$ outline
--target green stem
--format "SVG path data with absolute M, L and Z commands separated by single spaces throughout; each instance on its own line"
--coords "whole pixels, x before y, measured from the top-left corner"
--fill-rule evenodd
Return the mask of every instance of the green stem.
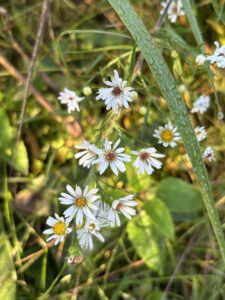
M 177 126 L 183 140 L 184 145 L 193 167 L 208 213 L 224 260 L 225 262 L 225 243 L 222 229 L 216 208 L 214 202 L 205 166 L 203 162 L 199 144 L 197 140 L 185 105 L 176 87 L 175 82 L 158 48 L 157 48 L 153 39 L 147 30 L 142 21 L 138 16 L 127 0 L 108 0 L 130 32 L 138 47 L 140 48 L 143 55 L 159 86 Z

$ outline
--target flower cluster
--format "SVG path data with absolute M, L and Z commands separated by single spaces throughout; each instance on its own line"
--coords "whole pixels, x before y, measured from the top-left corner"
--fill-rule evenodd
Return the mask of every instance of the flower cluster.
M 206 56 L 205 56 L 201 54 L 196 57 L 196 62 L 198 65 L 202 65 L 207 61 L 211 62 L 209 63 L 212 64 L 217 63 L 217 66 L 220 68 L 225 68 L 225 45 L 224 45 L 220 47 L 218 41 L 215 41 L 214 44 L 216 45 L 216 49 L 214 53 L 212 55 Z
M 199 112 L 201 114 L 205 113 L 208 109 L 210 105 L 210 97 L 201 95 L 193 104 L 193 108 L 191 110 L 192 114 L 193 113 Z M 207 134 L 204 126 L 198 126 L 195 128 L 195 132 L 197 140 L 200 142 L 205 139 L 206 139 Z M 210 162 L 213 160 L 215 160 L 214 153 L 214 152 L 212 148 L 208 146 L 204 151 L 202 155 L 203 159 L 207 160 Z
M 108 87 L 106 88 L 101 88 L 98 90 L 96 100 L 103 100 L 106 106 L 106 110 L 112 109 L 118 115 L 118 110 L 122 107 L 129 108 L 129 102 L 133 101 L 133 99 L 137 98 L 137 94 L 132 87 L 126 87 L 127 81 L 122 80 L 119 76 L 118 72 L 114 69 L 114 75 L 111 81 L 103 80 Z M 75 110 L 80 111 L 78 103 L 84 99 L 84 97 L 78 97 L 75 92 L 65 88 L 64 92 L 60 92 L 58 99 L 63 104 L 67 104 L 68 114 Z M 85 87 L 83 90 L 84 95 L 88 96 L 92 94 L 92 90 L 88 87 Z
M 59 200 L 61 204 L 70 206 L 63 212 L 64 217 L 59 217 L 56 213 L 55 215 L 56 219 L 49 217 L 46 222 L 51 228 L 44 231 L 43 234 L 52 234 L 47 240 L 55 239 L 55 245 L 63 241 L 66 235 L 70 233 L 72 229 L 69 225 L 72 221 L 75 224 L 77 237 L 80 247 L 91 250 L 93 247 L 93 238 L 94 236 L 104 243 L 104 237 L 100 232 L 101 228 L 108 226 L 112 227 L 116 224 L 120 227 L 120 219 L 119 214 L 122 213 L 125 217 L 129 219 L 136 214 L 136 210 L 130 207 L 137 206 L 137 202 L 133 199 L 135 195 L 130 195 L 114 200 L 111 207 L 99 199 L 101 197 L 97 195 L 98 189 L 90 189 L 86 185 L 83 191 L 77 184 L 74 188 L 69 185 L 66 186 L 67 193 L 61 193 Z
M 86 249 L 93 249 L 93 238 L 97 238 L 99 241 L 104 242 L 104 237 L 101 232 L 102 228 L 111 226 L 112 227 L 121 225 L 120 215 L 123 215 L 130 220 L 136 213 L 137 200 L 135 202 L 133 194 L 113 200 L 110 207 L 98 194 L 98 188 L 90 188 L 87 184 L 83 189 L 77 185 L 74 187 L 66 185 L 66 193 L 62 192 L 59 198 L 60 204 L 68 206 L 63 213 L 63 217 L 59 217 L 56 213 L 55 218 L 49 217 L 46 222 L 51 228 L 42 232 L 51 236 L 46 240 L 49 241 L 55 238 L 55 245 L 63 241 L 66 235 L 70 233 L 75 229 L 78 242 L 81 248 Z M 117 177 L 120 172 L 126 172 L 126 163 L 132 162 L 132 156 L 125 153 L 125 148 L 120 146 L 121 140 L 119 137 L 114 143 L 106 137 L 99 145 L 91 144 L 84 139 L 80 144 L 75 146 L 80 151 L 74 155 L 81 166 L 88 168 L 97 165 L 97 170 L 101 176 L 109 168 Z M 120 78 L 118 72 L 114 69 L 114 75 L 110 81 L 103 80 L 107 87 L 98 89 L 96 100 L 103 100 L 106 106 L 106 110 L 112 109 L 116 115 L 119 109 L 123 107 L 128 108 L 131 101 L 137 99 L 138 95 L 132 88 L 125 85 L 128 83 Z M 162 162 L 158 160 L 166 156 L 158 152 L 153 146 L 140 149 L 130 149 L 130 153 L 134 156 L 133 165 L 137 170 L 139 174 L 144 174 L 145 172 L 149 175 L 162 167 Z M 181 138 L 177 128 L 173 126 L 171 122 L 154 130 L 153 135 L 163 147 L 175 147 Z M 78 103 L 84 99 L 84 97 L 78 97 L 76 93 L 65 88 L 58 98 L 63 104 L 67 104 L 69 113 L 74 110 L 80 111 Z M 194 113 L 198 112 L 202 114 L 207 111 L 210 105 L 210 96 L 200 96 L 194 103 L 191 112 Z M 177 17 L 183 14 L 181 1 L 177 0 L 177 4 L 173 1 L 168 12 L 171 22 L 175 22 Z M 199 142 L 206 138 L 206 131 L 204 126 L 197 126 L 194 131 Z M 203 153 L 203 158 L 210 161 L 215 160 L 213 150 L 208 146 Z M 93 92 L 88 86 L 83 89 L 84 96 L 90 96 Z M 221 56 L 222 50 L 217 49 L 217 56 Z M 176 17 L 171 13 L 175 14 L 175 6 L 176 8 Z M 221 64 L 218 58 L 216 62 Z M 163 2 L 163 6 L 168 5 Z M 199 61 L 204 58 L 199 57 Z
M 105 138 L 103 145 L 103 148 L 99 149 L 96 145 L 91 145 L 86 141 L 82 143 L 82 149 L 84 149 L 84 145 L 86 146 L 85 151 L 81 151 L 82 155 L 79 153 L 75 154 L 75 158 L 80 158 L 79 164 L 85 166 L 89 166 L 83 157 L 87 156 L 87 151 L 91 151 L 92 158 L 91 163 L 88 155 L 88 161 L 93 165 L 98 163 L 98 170 L 101 176 L 105 171 L 109 167 L 115 175 L 118 175 L 118 170 L 125 173 L 126 169 L 124 162 L 131 162 L 131 156 L 124 153 L 124 147 L 118 147 L 121 141 L 119 138 L 112 147 L 112 142 Z M 153 168 L 160 169 L 163 164 L 155 158 L 161 158 L 165 156 L 164 154 L 157 153 L 157 150 L 153 147 L 141 149 L 139 152 L 135 151 L 130 151 L 137 157 L 133 164 L 133 165 L 138 171 L 138 173 L 144 174 L 145 169 L 148 175 L 152 174 L 154 170 Z M 175 136 L 174 129 L 171 124 L 171 144 L 173 139 L 177 138 L 179 136 Z M 80 149 L 81 147 L 79 144 L 76 148 Z

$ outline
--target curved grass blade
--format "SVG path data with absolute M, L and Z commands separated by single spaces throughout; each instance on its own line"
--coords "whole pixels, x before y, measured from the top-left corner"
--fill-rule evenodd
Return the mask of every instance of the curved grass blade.
M 216 208 L 214 202 L 205 166 L 203 162 L 198 141 L 197 140 L 192 126 L 190 121 L 186 107 L 176 88 L 175 82 L 160 52 L 156 46 L 154 41 L 141 20 L 131 6 L 128 0 L 108 0 L 119 16 L 131 34 L 142 53 L 159 86 L 177 126 L 183 140 L 184 145 L 193 167 L 204 201 L 206 207 L 224 260 L 225 262 L 225 243 L 222 229 Z

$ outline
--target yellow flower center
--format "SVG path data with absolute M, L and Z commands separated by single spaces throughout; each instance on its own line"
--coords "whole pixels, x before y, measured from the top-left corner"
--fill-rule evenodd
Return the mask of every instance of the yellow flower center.
M 94 230 L 96 226 L 94 225 L 96 224 L 93 223 L 89 224 L 89 227 L 93 230 Z
M 84 198 L 80 197 L 81 198 L 76 198 L 75 201 L 76 206 L 81 207 L 82 207 L 86 206 L 87 202 L 88 201 Z
M 161 136 L 162 140 L 166 142 L 170 142 L 173 138 L 173 135 L 171 131 L 169 130 L 164 130 L 161 134 Z
M 53 228 L 54 231 L 56 235 L 64 235 L 66 231 L 66 225 L 61 221 L 59 221 Z
M 196 134 L 196 135 L 200 135 L 201 133 L 201 131 L 197 131 Z

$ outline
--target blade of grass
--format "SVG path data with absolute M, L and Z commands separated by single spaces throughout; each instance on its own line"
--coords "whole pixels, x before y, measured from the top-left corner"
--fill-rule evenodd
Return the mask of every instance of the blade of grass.
M 176 87 L 175 82 L 160 52 L 157 48 L 154 41 L 141 20 L 127 0 L 119 1 L 121 0 L 108 0 L 130 32 L 141 51 L 160 88 L 178 128 L 184 143 L 185 148 L 192 164 L 208 213 L 210 219 L 223 257 L 225 263 L 225 243 L 222 229 L 216 208 L 214 202 L 210 185 L 205 166 L 202 159 L 201 151 L 188 115 L 186 107 Z

